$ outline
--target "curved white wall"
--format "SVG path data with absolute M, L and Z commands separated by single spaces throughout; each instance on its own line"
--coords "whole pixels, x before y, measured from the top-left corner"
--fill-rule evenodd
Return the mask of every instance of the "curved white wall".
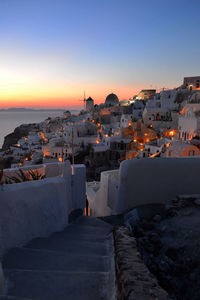
M 53 232 L 60 231 L 68 224 L 68 214 L 74 209 L 85 207 L 85 165 L 77 165 L 71 166 L 69 162 L 56 165 L 45 165 L 46 168 L 51 171 L 51 176 L 57 174 L 61 175 L 41 180 L 24 182 L 20 183 L 0 185 L 0 255 L 10 248 L 22 245 L 36 237 L 40 237 L 47 236 Z

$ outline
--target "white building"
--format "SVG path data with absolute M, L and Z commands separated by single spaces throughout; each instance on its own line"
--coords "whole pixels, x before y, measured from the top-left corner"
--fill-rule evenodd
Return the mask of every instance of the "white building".
M 191 77 L 185 77 L 184 79 L 183 86 L 190 90 L 199 90 L 200 92 L 200 76 L 195 76 Z
M 139 100 L 135 100 L 134 104 L 133 105 L 133 110 L 132 115 L 135 120 L 137 120 L 142 119 L 142 115 L 144 110 L 145 105 L 144 105 L 143 101 Z
M 86 110 L 88 111 L 92 111 L 94 107 L 94 101 L 90 96 L 86 101 Z
M 196 136 L 200 136 L 200 104 L 187 104 L 183 109 L 180 114 L 178 120 L 179 139 L 185 141 L 190 140 Z
M 143 119 L 145 124 L 148 125 L 157 122 L 172 122 L 175 115 L 171 112 L 176 109 L 177 109 L 177 104 L 175 103 L 177 90 L 173 89 L 174 90 L 169 90 L 163 91 L 155 95 L 153 99 L 148 100 L 145 108 L 143 114 Z
M 126 128 L 132 125 L 132 116 L 128 114 L 122 114 L 121 117 L 120 124 L 120 128 Z
M 181 141 L 172 141 L 169 147 L 167 148 L 165 154 L 164 152 L 164 157 L 174 157 L 172 158 L 179 157 L 185 157 L 196 156 L 200 156 L 200 151 L 198 147 L 187 142 Z

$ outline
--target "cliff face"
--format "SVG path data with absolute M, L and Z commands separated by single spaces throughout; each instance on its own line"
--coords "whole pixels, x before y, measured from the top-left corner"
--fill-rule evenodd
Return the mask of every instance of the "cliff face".
M 15 128 L 14 132 L 11 133 L 6 136 L 5 135 L 4 141 L 4 145 L 3 143 L 2 150 L 4 150 L 4 151 L 8 149 L 9 149 L 9 147 L 17 143 L 19 139 L 23 137 L 28 135 L 30 131 L 38 131 L 39 129 L 39 125 L 37 124 L 23 124 L 16 128 Z

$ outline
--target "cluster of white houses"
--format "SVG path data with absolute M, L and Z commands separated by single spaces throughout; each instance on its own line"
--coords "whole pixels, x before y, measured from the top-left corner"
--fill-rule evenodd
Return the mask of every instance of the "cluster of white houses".
M 68 111 L 64 112 L 64 117 L 50 118 L 39 124 L 39 130 L 29 133 L 29 135 L 20 139 L 17 144 L 13 145 L 6 151 L 0 153 L 1 157 L 11 156 L 14 158 L 13 162 L 24 164 L 31 164 L 43 161 L 63 161 L 76 156 L 83 152 L 88 152 L 83 161 L 87 165 L 93 167 L 97 167 L 105 163 L 111 168 L 123 160 L 135 157 L 150 157 L 161 156 L 168 157 L 193 156 L 200 155 L 200 145 L 199 141 L 200 133 L 200 76 L 198 77 L 190 77 L 184 78 L 183 84 L 177 88 L 169 90 L 163 90 L 157 93 L 156 90 L 142 90 L 139 94 L 128 100 L 119 101 L 118 97 L 114 94 L 108 95 L 104 103 L 99 105 L 94 105 L 94 100 L 90 97 L 84 101 L 84 109 L 78 115 L 73 115 Z

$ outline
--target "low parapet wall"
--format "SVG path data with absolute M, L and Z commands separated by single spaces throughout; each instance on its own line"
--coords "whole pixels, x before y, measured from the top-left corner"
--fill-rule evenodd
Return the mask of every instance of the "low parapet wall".
M 53 232 L 60 231 L 68 224 L 68 215 L 73 209 L 85 207 L 85 165 L 77 165 L 71 166 L 69 162 L 65 162 L 61 166 L 57 167 L 62 169 L 59 176 L 33 181 L 11 184 L 0 185 L 0 255 L 10 248 L 23 245 L 35 237 L 42 237 L 47 236 Z
M 5 169 L 3 172 L 3 177 L 1 183 L 6 183 L 4 182 L 12 180 L 12 178 L 20 178 L 20 171 L 22 171 L 25 176 L 29 177 L 29 172 L 32 172 L 36 174 L 36 173 L 42 175 L 40 176 L 44 176 L 45 174 L 45 166 L 40 164 L 41 165 L 27 166 L 16 168 Z
M 200 181 L 199 177 L 200 163 L 200 158 L 157 158 L 153 159 L 135 159 L 123 162 L 120 169 L 120 181 L 121 185 L 124 185 L 124 209 L 127 210 L 144 204 L 155 203 L 168 203 L 178 195 L 181 194 L 196 194 L 200 193 Z
M 43 176 L 44 174 L 46 178 L 48 178 L 57 176 L 61 176 L 63 174 L 65 166 L 68 165 L 70 165 L 70 163 L 71 162 L 67 161 L 63 163 L 57 162 L 36 165 L 24 166 L 16 168 L 4 169 L 3 173 L 3 177 L 2 182 L 5 182 L 6 178 L 15 177 L 17 177 L 20 171 L 22 171 L 25 175 L 29 173 L 30 171 L 32 172 L 36 171 L 38 173 Z
M 55 178 L 14 184 L 5 185 L 0 191 L 0 245 L 1 251 L 17 246 L 19 246 L 35 237 L 47 236 L 52 232 L 62 230 L 63 227 L 67 225 L 68 219 L 67 211 L 68 211 L 66 195 L 66 187 L 64 178 L 56 177 Z
M 122 162 L 118 171 L 118 176 L 116 177 L 116 171 L 110 171 L 102 172 L 101 177 L 100 187 L 96 193 L 88 191 L 88 200 L 94 216 L 103 216 L 123 213 L 131 209 L 145 204 L 162 203 L 168 203 L 178 195 L 183 194 L 200 194 L 200 181 L 199 177 L 200 163 L 200 157 L 195 157 L 185 158 L 164 158 L 142 159 L 135 158 L 131 160 L 127 160 Z

